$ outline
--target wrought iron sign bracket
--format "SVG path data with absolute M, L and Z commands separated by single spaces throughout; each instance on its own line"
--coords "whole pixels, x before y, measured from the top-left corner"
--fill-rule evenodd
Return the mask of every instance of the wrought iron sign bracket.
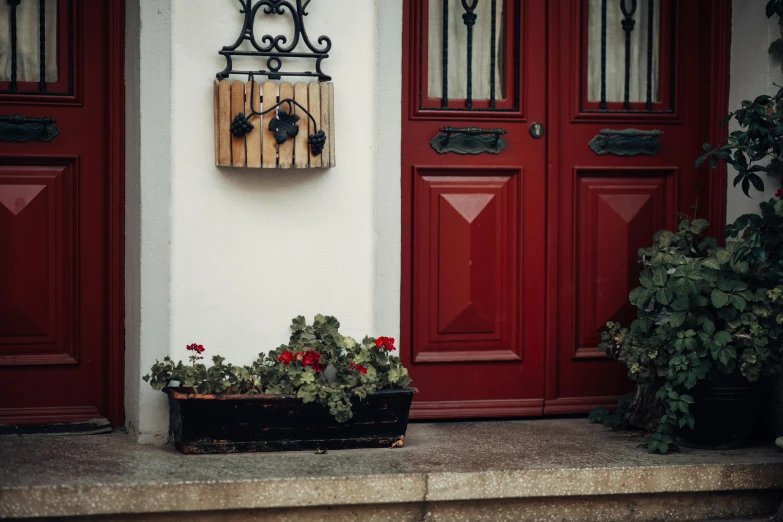
M 640 130 L 631 128 L 619 130 L 609 129 L 602 129 L 589 143 L 589 148 L 598 155 L 611 154 L 617 156 L 634 156 L 642 154 L 652 156 L 656 155 L 660 151 L 661 145 L 657 138 L 664 133 L 659 130 Z
M 501 128 L 494 128 L 490 129 L 475 127 L 456 128 L 448 126 L 439 129 L 440 133 L 433 138 L 430 144 L 435 151 L 441 154 L 452 152 L 459 154 L 476 154 L 485 153 L 497 154 L 506 146 L 506 142 L 500 137 L 508 132 Z
M 320 81 L 330 81 L 331 77 L 321 70 L 322 61 L 328 57 L 331 46 L 331 39 L 321 34 L 317 40 L 320 47 L 315 46 L 311 41 L 305 28 L 304 17 L 308 14 L 306 10 L 311 0 L 257 0 L 254 5 L 253 0 L 238 0 L 241 5 L 240 13 L 244 14 L 244 22 L 239 36 L 233 45 L 223 47 L 219 54 L 226 58 L 226 67 L 216 75 L 218 79 L 224 79 L 233 74 L 244 76 L 250 74 L 265 76 L 272 80 L 278 80 L 285 76 L 315 77 Z M 285 35 L 274 36 L 267 34 L 261 36 L 260 43 L 256 36 L 256 19 L 258 11 L 262 9 L 265 15 L 290 15 L 293 23 L 293 35 L 289 37 Z M 266 69 L 250 70 L 234 70 L 233 65 L 233 56 L 258 57 L 266 60 Z M 286 58 L 314 59 L 315 70 L 295 72 L 282 70 Z M 294 51 L 300 42 L 304 43 L 309 51 L 303 52 Z M 252 48 L 251 50 L 238 50 L 243 42 L 248 42 Z
M 0 141 L 5 142 L 22 142 L 35 141 L 48 142 L 52 140 L 59 134 L 59 129 L 53 124 L 57 121 L 52 118 L 45 117 L 41 118 L 34 118 L 17 115 L 7 115 L 5 116 L 0 116 Z

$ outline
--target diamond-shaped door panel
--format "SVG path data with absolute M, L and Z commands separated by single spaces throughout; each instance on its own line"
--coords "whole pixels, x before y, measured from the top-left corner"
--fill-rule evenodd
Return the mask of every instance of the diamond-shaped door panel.
M 519 253 L 517 193 L 519 189 L 518 171 L 508 169 L 486 172 L 446 169 L 432 170 L 420 169 L 415 180 L 414 247 L 414 362 L 443 362 L 520 360 L 515 321 L 518 295 L 512 292 L 517 280 L 515 268 Z
M 4 245 L 0 252 L 0 365 L 57 364 L 73 364 L 77 361 L 76 330 L 74 320 L 76 312 L 74 258 L 76 247 L 76 220 L 72 212 L 76 192 L 73 159 L 46 159 L 46 165 L 0 165 L 0 245 Z
M 472 194 L 441 194 L 439 205 L 439 247 L 438 255 L 439 295 L 439 319 L 438 324 L 440 333 L 490 333 L 494 330 L 495 302 L 495 289 L 493 283 L 496 275 L 495 222 L 497 211 L 497 196 L 490 193 Z
M 575 356 L 580 357 L 604 357 L 596 348 L 600 341 L 600 332 L 608 321 L 617 321 L 628 324 L 636 317 L 636 310 L 628 301 L 628 293 L 638 285 L 639 272 L 638 249 L 651 244 L 654 233 L 670 225 L 672 216 L 676 216 L 675 197 L 671 180 L 672 171 L 642 170 L 638 173 L 630 168 L 628 173 L 615 173 L 611 177 L 600 171 L 584 171 L 577 174 L 577 206 L 576 241 L 577 303 L 576 312 L 577 334 Z

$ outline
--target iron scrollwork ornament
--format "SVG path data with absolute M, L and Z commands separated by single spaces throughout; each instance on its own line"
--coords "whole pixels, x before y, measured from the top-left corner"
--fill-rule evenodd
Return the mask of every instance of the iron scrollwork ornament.
M 242 29 L 238 38 L 232 45 L 223 47 L 219 52 L 226 60 L 226 67 L 216 75 L 218 79 L 225 79 L 232 75 L 247 75 L 250 82 L 256 75 L 265 76 L 272 80 L 278 80 L 285 76 L 315 77 L 319 82 L 330 81 L 331 77 L 324 73 L 321 68 L 323 60 L 328 58 L 332 43 L 329 37 L 322 35 L 317 38 L 318 47 L 312 43 L 305 27 L 304 18 L 308 14 L 306 10 L 311 0 L 255 0 L 238 0 L 241 6 L 240 11 L 244 16 Z M 321 155 L 326 141 L 326 136 L 323 130 L 318 130 L 317 122 L 307 109 L 291 98 L 284 98 L 275 105 L 261 112 L 252 109 L 249 113 L 237 113 L 233 119 L 230 128 L 231 134 L 236 137 L 243 137 L 254 128 L 247 118 L 254 115 L 261 116 L 275 110 L 275 117 L 269 121 L 269 130 L 274 132 L 275 139 L 279 145 L 298 135 L 299 130 L 298 123 L 299 116 L 293 113 L 296 105 L 312 121 L 314 132 L 307 137 L 312 155 Z M 265 34 L 258 39 L 256 33 L 256 20 L 260 10 L 266 15 L 290 15 L 293 25 L 293 35 L 277 35 Z M 234 70 L 233 65 L 233 56 L 260 57 L 266 61 L 266 69 L 250 70 Z M 314 59 L 315 71 L 286 71 L 282 70 L 286 58 Z M 300 52 L 295 50 L 301 41 L 309 51 Z M 243 42 L 249 42 L 250 50 L 239 50 Z M 252 83 L 250 98 L 254 98 L 255 81 Z M 282 104 L 288 104 L 288 111 L 278 110 Z
M 57 121 L 52 118 L 34 118 L 17 115 L 8 115 L 6 116 L 0 116 L 0 141 L 9 142 L 22 142 L 35 141 L 48 142 L 52 140 L 59 134 L 59 129 L 53 124 Z
M 312 43 L 305 28 L 304 17 L 308 14 L 306 10 L 311 0 L 257 0 L 254 5 L 252 0 L 238 0 L 241 6 L 240 13 L 244 14 L 244 22 L 239 36 L 233 45 L 223 47 L 219 54 L 225 57 L 227 63 L 225 69 L 217 74 L 218 79 L 226 79 L 232 74 L 246 75 L 250 74 L 266 76 L 273 80 L 280 79 L 284 76 L 302 76 L 315 77 L 320 81 L 331 81 L 330 77 L 322 71 L 321 66 L 324 59 L 328 58 L 332 43 L 326 35 L 319 36 L 317 40 L 319 47 Z M 261 36 L 260 43 L 256 36 L 256 18 L 262 7 L 264 15 L 290 15 L 293 25 L 293 34 L 289 36 L 283 34 L 274 36 L 267 34 Z M 250 70 L 233 70 L 233 56 L 263 57 L 266 62 L 266 69 Z M 287 58 L 297 58 L 314 59 L 315 71 L 290 72 L 281 70 Z M 294 51 L 300 42 L 304 43 L 308 51 L 304 52 Z M 244 42 L 248 42 L 252 50 L 238 50 Z
M 611 154 L 617 156 L 634 156 L 642 154 L 652 156 L 656 154 L 660 151 L 661 145 L 657 138 L 664 133 L 659 130 L 649 130 L 627 129 L 620 130 L 604 129 L 590 141 L 589 145 L 590 149 L 598 155 Z

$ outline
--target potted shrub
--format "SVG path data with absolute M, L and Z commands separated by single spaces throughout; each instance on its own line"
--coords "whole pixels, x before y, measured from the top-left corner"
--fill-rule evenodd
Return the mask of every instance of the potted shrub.
M 778 198 L 761 204 L 762 215 L 744 215 L 727 227 L 728 240 L 725 247 L 719 247 L 714 239 L 701 237 L 708 224 L 703 220 L 682 220 L 677 232 L 663 231 L 656 234 L 654 246 L 639 251 L 643 269 L 640 276 L 641 285 L 630 293 L 629 300 L 638 309 L 637 318 L 627 329 L 616 323 L 608 323 L 600 348 L 629 368 L 629 376 L 638 384 L 636 397 L 614 416 L 608 416 L 606 411 L 593 412 L 592 419 L 616 425 L 630 418 L 633 424 L 655 430 L 645 443 L 650 451 L 664 453 L 677 449 L 680 443 L 709 448 L 738 447 L 746 442 L 762 404 L 760 390 L 756 384 L 762 376 L 778 373 L 783 352 L 783 237 L 780 232 L 783 222 L 783 191 L 778 191 Z
M 250 366 L 224 365 L 224 357 L 212 356 L 213 364 L 208 367 L 202 363 L 204 347 L 196 344 L 188 345 L 190 364 L 173 362 L 168 356 L 153 366 L 150 374 L 143 378 L 155 389 L 165 391 L 169 396 L 171 434 L 176 448 L 185 453 L 209 453 L 374 447 L 395 447 L 403 445 L 414 388 L 409 387 L 411 380 L 395 352 L 394 339 L 386 337 L 366 338 L 361 343 L 339 333 L 339 323 L 334 317 L 318 315 L 310 326 L 301 315 L 292 321 L 290 342 L 266 354 L 262 352 Z

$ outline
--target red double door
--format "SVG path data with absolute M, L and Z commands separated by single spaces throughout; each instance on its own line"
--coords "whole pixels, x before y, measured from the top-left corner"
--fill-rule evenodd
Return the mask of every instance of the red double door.
M 697 175 L 692 163 L 708 133 L 705 93 L 710 80 L 701 55 L 715 3 L 671 0 L 465 0 L 405 0 L 402 135 L 402 237 L 401 354 L 419 390 L 411 415 L 415 418 L 500 417 L 585 412 L 598 405 L 614 405 L 617 397 L 631 388 L 624 369 L 597 350 L 602 326 L 609 320 L 629 321 L 635 316 L 626 295 L 638 283 L 637 249 L 650 243 L 655 231 L 676 226 L 678 210 L 689 212 L 697 200 Z
M 0 31 L 6 67 L 0 70 L 0 426 L 77 422 L 105 418 L 118 425 L 123 423 L 123 193 L 123 28 L 122 1 L 47 0 L 0 3 L 0 21 L 12 30 Z

